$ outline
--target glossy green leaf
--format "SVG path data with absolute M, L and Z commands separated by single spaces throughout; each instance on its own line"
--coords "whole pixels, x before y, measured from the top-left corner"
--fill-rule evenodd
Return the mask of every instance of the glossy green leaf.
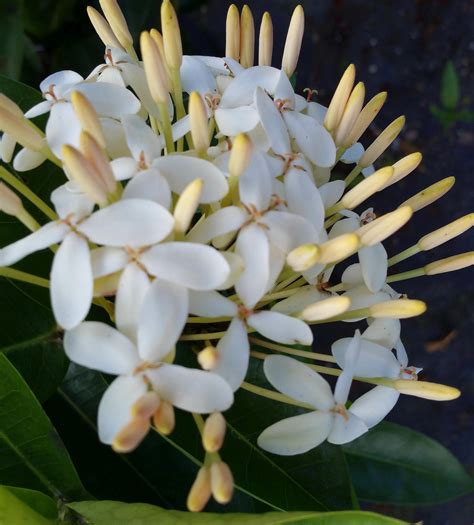
M 24 48 L 24 36 L 22 18 L 23 0 L 0 0 L 0 33 L 1 37 L 0 56 L 0 72 L 8 76 L 16 79 L 20 77 L 22 67 Z
M 459 78 L 454 65 L 450 59 L 446 64 L 443 70 L 441 84 L 441 91 L 440 95 L 441 101 L 444 107 L 450 110 L 455 110 L 459 102 L 459 98 L 460 94 L 459 89 Z
M 58 514 L 58 510 L 57 505 L 53 499 L 41 492 L 29 489 L 7 486 L 1 487 L 6 489 L 30 508 L 45 518 L 53 520 L 57 518 Z
M 7 488 L 0 486 L 0 523 L 7 525 L 54 525 L 57 523 L 56 519 L 48 518 L 37 512 Z
M 436 504 L 459 496 L 474 490 L 474 482 L 456 458 L 439 443 L 422 434 L 402 426 L 390 423 L 382 423 L 354 442 L 343 446 L 346 455 L 357 494 L 363 500 L 401 505 Z

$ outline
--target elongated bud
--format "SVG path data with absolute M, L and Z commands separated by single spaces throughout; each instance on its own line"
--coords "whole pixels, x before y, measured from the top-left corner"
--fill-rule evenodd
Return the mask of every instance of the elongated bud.
M 334 296 L 314 303 L 306 307 L 299 316 L 302 319 L 309 322 L 314 321 L 318 321 L 328 319 L 334 317 L 343 313 L 349 309 L 351 302 L 350 298 L 346 296 Z
M 96 177 L 101 180 L 107 194 L 111 194 L 115 192 L 117 188 L 117 182 L 115 178 L 108 159 L 104 151 L 91 134 L 84 131 L 80 136 L 80 149 L 82 153 L 94 168 Z
M 362 109 L 365 96 L 365 85 L 360 81 L 354 88 L 350 96 L 335 134 L 335 142 L 337 146 L 340 146 L 352 129 Z
M 133 43 L 133 39 L 124 16 L 116 0 L 99 0 L 103 12 L 113 32 L 123 48 L 126 49 L 130 47 Z
M 140 45 L 147 82 L 152 97 L 157 104 L 163 104 L 167 103 L 170 86 L 169 77 L 157 45 L 148 32 L 142 32 L 140 38 Z
M 105 46 L 112 47 L 119 49 L 124 49 L 120 43 L 115 35 L 106 19 L 94 8 L 91 6 L 87 6 L 87 13 L 92 24 L 97 34 Z
M 344 73 L 337 87 L 327 111 L 324 121 L 324 125 L 328 131 L 332 131 L 336 129 L 341 119 L 354 84 L 356 71 L 354 65 L 350 64 Z
M 221 461 L 212 464 L 211 469 L 211 488 L 213 497 L 218 503 L 225 504 L 231 500 L 234 488 L 234 482 L 232 473 L 228 465 Z
M 389 147 L 399 134 L 404 125 L 406 120 L 404 116 L 400 116 L 385 128 L 382 132 L 368 148 L 360 159 L 358 165 L 365 168 L 370 165 L 381 156 L 384 151 Z
M 461 392 L 456 388 L 450 386 L 428 382 L 422 381 L 406 380 L 401 379 L 397 380 L 394 380 L 392 386 L 401 393 L 404 394 L 431 400 L 438 401 L 448 401 L 456 399 L 461 395 Z
M 0 211 L 8 215 L 16 217 L 22 213 L 24 209 L 21 199 L 6 185 L 2 182 L 0 182 Z
M 226 41 L 225 56 L 238 61 L 240 54 L 240 15 L 238 9 L 234 3 L 228 9 L 226 21 Z
M 34 129 L 30 124 L 28 120 L 24 117 L 23 113 L 19 114 L 16 110 L 13 113 L 0 104 L 0 130 L 6 133 L 15 139 L 15 141 L 25 147 L 34 151 L 41 151 L 44 147 L 44 142 L 42 137 L 39 132 Z
M 132 417 L 137 418 L 149 420 L 155 412 L 159 409 L 160 403 L 160 399 L 158 395 L 154 392 L 147 392 L 134 403 L 131 410 Z
M 384 302 L 378 303 L 369 307 L 369 316 L 376 318 L 385 318 L 402 319 L 417 316 L 423 314 L 427 308 L 425 303 L 419 300 L 403 299 L 397 299 Z
M 418 211 L 434 202 L 446 194 L 451 189 L 455 182 L 455 177 L 451 176 L 441 180 L 419 192 L 401 204 L 399 207 L 408 205 L 412 208 L 414 212 Z
M 14 115 L 22 119 L 24 116 L 23 112 L 19 106 L 13 101 L 8 97 L 2 93 L 0 93 L 0 109 L 4 109 Z
M 419 152 L 415 152 L 404 157 L 398 161 L 393 165 L 394 173 L 392 177 L 385 186 L 387 187 L 398 182 L 409 174 L 413 171 L 418 167 L 422 160 L 422 154 Z
M 201 351 L 200 351 L 197 357 L 199 363 L 201 367 L 205 370 L 210 371 L 214 369 L 217 365 L 219 359 L 219 355 L 217 349 L 212 346 L 208 346 Z
M 380 169 L 373 174 L 366 178 L 345 194 L 341 200 L 342 207 L 351 210 L 355 208 L 371 196 L 382 189 L 393 174 L 393 168 L 391 167 L 385 167 Z
M 246 135 L 241 133 L 235 137 L 230 154 L 228 168 L 231 176 L 240 177 L 247 168 L 250 162 L 253 150 L 253 145 L 251 139 Z
M 150 425 L 148 419 L 135 418 L 116 435 L 111 446 L 114 451 L 120 453 L 127 453 L 133 451 L 138 446 L 148 433 Z
M 386 100 L 387 96 L 387 92 L 381 92 L 371 99 L 362 110 L 351 130 L 344 141 L 343 146 L 347 148 L 357 142 L 376 117 Z
M 425 266 L 426 275 L 433 275 L 450 272 L 458 270 L 474 265 L 474 251 L 471 251 L 446 258 L 430 263 Z
M 269 13 L 265 12 L 263 15 L 260 27 L 259 38 L 258 66 L 271 66 L 273 50 L 273 26 L 271 17 Z
M 170 435 L 174 429 L 175 425 L 175 416 L 174 409 L 173 405 L 166 401 L 162 400 L 158 409 L 153 416 L 153 423 L 158 432 L 164 435 Z
M 97 114 L 94 108 L 87 98 L 80 92 L 74 91 L 71 96 L 71 101 L 82 128 L 85 131 L 89 133 L 102 148 L 106 148 L 106 143 L 102 128 Z
M 474 224 L 474 213 L 470 213 L 454 221 L 449 224 L 426 235 L 419 240 L 417 244 L 420 249 L 424 251 L 428 251 L 441 245 L 469 230 Z
M 179 25 L 176 13 L 174 8 L 169 0 L 163 0 L 161 7 L 161 23 L 165 56 L 167 65 L 170 69 L 177 70 L 181 67 L 183 52 Z
M 201 467 L 191 488 L 187 500 L 187 507 L 190 512 L 198 512 L 202 511 L 208 502 L 211 496 L 211 472 L 209 467 Z
M 248 68 L 254 66 L 255 38 L 255 31 L 253 15 L 248 5 L 244 5 L 241 15 L 240 26 L 240 63 L 244 68 Z
M 327 241 L 319 246 L 319 258 L 318 262 L 322 264 L 330 264 L 344 259 L 356 252 L 359 247 L 360 243 L 359 237 L 353 233 L 348 233 L 339 236 Z
M 154 28 L 149 31 L 151 37 L 157 46 L 160 52 L 162 59 L 163 63 L 165 63 L 165 55 L 163 38 L 162 34 L 156 29 Z
M 176 204 L 174 211 L 175 226 L 174 227 L 175 232 L 180 233 L 185 233 L 189 227 L 199 204 L 203 189 L 203 179 L 196 179 L 187 186 L 181 194 Z
M 373 246 L 373 245 L 383 241 L 406 224 L 413 214 L 412 209 L 408 206 L 404 206 L 392 212 L 390 212 L 364 225 L 355 232 L 359 236 L 361 243 L 365 246 Z
M 3 133 L 0 139 L 0 159 L 6 163 L 10 163 L 13 157 L 16 145 L 16 140 L 12 136 L 7 133 Z
M 287 264 L 291 267 L 293 271 L 298 272 L 302 272 L 308 269 L 318 262 L 319 254 L 320 251 L 318 246 L 314 244 L 306 244 L 298 247 L 292 250 L 288 255 L 286 260 Z
M 223 444 L 226 431 L 226 421 L 223 415 L 219 412 L 215 412 L 206 419 L 202 435 L 202 443 L 205 450 L 212 453 L 219 451 Z
M 201 153 L 207 151 L 210 143 L 207 108 L 201 96 L 198 92 L 192 92 L 189 99 L 189 105 L 188 109 L 190 122 L 191 132 L 193 143 L 197 151 Z
M 281 69 L 286 73 L 288 77 L 291 77 L 296 69 L 298 63 L 303 37 L 305 24 L 303 7 L 299 4 L 294 10 L 291 18 L 285 43 L 282 61 Z

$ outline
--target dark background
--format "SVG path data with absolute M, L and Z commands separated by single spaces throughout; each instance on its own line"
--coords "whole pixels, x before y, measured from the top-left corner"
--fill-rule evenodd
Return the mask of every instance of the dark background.
M 368 145 L 370 137 L 399 115 L 405 114 L 408 122 L 401 136 L 377 166 L 388 164 L 413 151 L 422 151 L 425 159 L 418 170 L 373 200 L 376 212 L 381 213 L 391 210 L 410 196 L 441 178 L 454 175 L 458 182 L 445 198 L 417 214 L 403 230 L 385 245 L 390 256 L 415 243 L 419 237 L 473 210 L 473 148 L 474 136 L 471 94 L 474 88 L 473 65 L 474 41 L 474 2 L 466 0 L 436 1 L 303 0 L 306 17 L 306 29 L 297 76 L 297 92 L 308 86 L 318 90 L 317 101 L 327 105 L 340 76 L 350 61 L 356 65 L 358 80 L 364 80 L 368 99 L 381 90 L 389 91 L 389 98 L 374 127 L 364 137 L 363 142 Z M 428 302 L 429 310 L 424 316 L 403 322 L 403 339 L 413 365 L 423 367 L 422 379 L 449 384 L 462 389 L 462 398 L 448 403 L 437 403 L 404 396 L 388 419 L 418 430 L 439 441 L 453 452 L 470 472 L 474 474 L 474 451 L 471 445 L 474 434 L 474 384 L 473 347 L 474 327 L 472 270 L 455 273 L 397 283 L 396 290 Z M 46 0 L 30 1 L 0 0 L 0 72 L 35 86 L 49 73 L 62 69 L 73 69 L 85 76 L 102 61 L 103 47 L 90 24 L 85 11 L 88 2 L 81 0 Z M 185 51 L 190 54 L 222 55 L 224 51 L 225 17 L 228 2 L 219 1 L 177 0 Z M 469 495 L 456 501 L 430 508 L 370 508 L 409 520 L 436 525 L 468 525 L 474 520 L 474 502 Z M 280 0 L 267 1 L 249 0 L 257 26 L 265 9 L 272 13 L 275 39 L 274 65 L 279 65 L 290 14 L 297 2 Z M 133 33 L 159 25 L 159 0 L 122 0 L 122 5 Z M 474 249 L 473 237 L 469 233 L 431 252 L 425 252 L 399 265 L 397 272 L 421 266 L 430 261 Z M 317 344 L 325 344 L 324 334 L 316 335 Z M 441 97 L 442 84 L 452 103 Z M 451 67 L 451 75 L 442 74 Z

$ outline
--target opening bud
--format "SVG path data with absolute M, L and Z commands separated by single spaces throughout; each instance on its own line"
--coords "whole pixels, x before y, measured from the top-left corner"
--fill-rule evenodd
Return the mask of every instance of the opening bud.
M 219 355 L 217 349 L 212 346 L 208 346 L 201 351 L 200 351 L 197 357 L 198 361 L 200 365 L 204 370 L 211 371 L 216 367 L 219 359 Z
M 273 49 L 273 26 L 271 17 L 269 13 L 265 12 L 262 18 L 259 35 L 259 42 L 258 65 L 261 66 L 271 66 Z
M 208 502 L 211 496 L 211 470 L 207 467 L 201 467 L 191 488 L 187 500 L 187 507 L 190 512 L 198 512 L 202 511 Z
M 104 151 L 92 135 L 85 131 L 80 134 L 80 148 L 82 153 L 91 164 L 95 171 L 95 175 L 97 179 L 101 180 L 104 187 L 108 198 L 116 192 L 118 186 L 108 159 Z
M 9 105 L 6 101 L 8 97 L 4 97 L 0 106 L 0 130 L 9 135 L 17 142 L 23 146 L 34 151 L 41 151 L 44 147 L 44 142 L 41 135 L 30 123 L 16 105 L 12 101 L 11 109 L 14 111 L 10 111 Z
M 450 386 L 428 382 L 398 379 L 400 380 L 394 380 L 392 386 L 401 393 L 404 394 L 431 400 L 440 401 L 448 401 L 456 399 L 461 395 L 461 392 L 456 388 Z
M 324 121 L 324 125 L 328 131 L 332 132 L 338 125 L 341 120 L 343 114 L 354 84 L 356 70 L 354 65 L 350 64 L 344 73 L 338 85 L 328 108 Z
M 244 5 L 241 13 L 240 26 L 240 63 L 244 68 L 248 68 L 254 65 L 255 35 L 254 19 L 251 10 L 248 5 Z
M 281 68 L 290 78 L 296 69 L 299 58 L 304 31 L 305 22 L 304 17 L 304 11 L 302 6 L 298 5 L 294 10 L 291 18 L 285 43 Z
M 194 179 L 184 190 L 179 197 L 174 210 L 174 216 L 175 222 L 174 229 L 176 233 L 184 234 L 189 227 L 199 204 L 203 189 L 203 179 Z
M 382 132 L 368 148 L 360 159 L 358 165 L 364 168 L 370 165 L 381 156 L 384 151 L 389 147 L 399 134 L 404 125 L 406 120 L 404 116 L 400 116 L 387 126 Z
M 173 405 L 166 401 L 162 400 L 158 409 L 153 416 L 153 423 L 158 432 L 164 435 L 170 435 L 174 429 L 175 425 L 175 416 L 174 409 Z
M 226 41 L 225 56 L 238 61 L 240 54 L 240 15 L 238 9 L 234 3 L 228 9 L 226 21 Z
M 92 24 L 97 34 L 105 46 L 113 47 L 119 49 L 124 49 L 120 43 L 115 35 L 106 19 L 94 8 L 91 6 L 87 6 L 87 13 Z
M 102 148 L 106 148 L 106 143 L 102 128 L 97 113 L 92 105 L 86 97 L 80 92 L 74 91 L 71 96 L 71 101 L 82 128 L 85 131 L 89 133 L 100 146 Z
M 399 206 L 400 207 L 408 205 L 412 208 L 414 212 L 418 211 L 434 202 L 446 194 L 451 189 L 455 182 L 455 177 L 451 176 L 441 180 L 411 197 Z
M 335 134 L 335 142 L 337 146 L 341 145 L 353 127 L 362 109 L 365 96 L 365 85 L 360 81 L 354 88 L 350 96 Z
M 215 412 L 206 419 L 202 435 L 202 443 L 205 450 L 211 453 L 219 451 L 223 444 L 226 431 L 226 421 L 223 415 L 219 412 Z
M 21 199 L 6 185 L 2 182 L 0 182 L 0 211 L 8 215 L 12 216 L 17 217 L 23 213 L 24 209 Z
M 306 244 L 298 247 L 292 250 L 288 255 L 286 260 L 287 264 L 291 267 L 293 271 L 298 272 L 302 272 L 308 269 L 318 262 L 319 256 L 320 251 L 318 246 L 314 244 Z
M 360 244 L 360 238 L 354 233 L 348 233 L 339 236 L 327 241 L 319 246 L 319 257 L 318 262 L 324 264 L 328 264 L 343 260 L 356 252 Z
M 314 303 L 306 307 L 299 316 L 302 319 L 309 322 L 328 319 L 334 317 L 343 313 L 349 309 L 351 302 L 350 298 L 346 296 L 333 296 Z
M 454 221 L 449 224 L 426 235 L 419 240 L 417 244 L 420 249 L 424 251 L 427 251 L 439 246 L 460 235 L 470 229 L 474 224 L 474 213 L 470 213 Z
M 433 275 L 450 272 L 458 270 L 474 265 L 474 251 L 471 251 L 446 258 L 430 263 L 424 267 L 426 275 Z
M 175 70 L 179 70 L 181 66 L 183 54 L 182 49 L 182 45 L 179 25 L 176 13 L 174 8 L 169 0 L 164 0 L 161 5 L 161 24 L 163 36 L 164 51 L 166 62 L 169 68 Z
M 384 104 L 387 97 L 387 92 L 381 92 L 372 98 L 361 111 L 351 130 L 343 142 L 343 147 L 347 148 L 356 143 L 369 126 L 373 121 Z
M 416 152 L 402 158 L 393 165 L 394 173 L 392 177 L 385 186 L 387 187 L 399 181 L 405 177 L 417 168 L 421 162 L 422 158 L 422 154 L 420 152 Z
M 412 210 L 409 206 L 405 206 L 386 214 L 364 225 L 355 232 L 359 236 L 361 243 L 365 246 L 373 246 L 373 245 L 383 241 L 406 224 L 413 214 Z
M 345 194 L 341 200 L 342 207 L 351 210 L 355 208 L 371 196 L 382 189 L 386 183 L 393 175 L 393 168 L 391 167 L 385 167 L 380 169 L 373 174 L 366 178 Z
M 194 146 L 199 153 L 207 152 L 210 142 L 210 138 L 208 124 L 208 119 L 207 106 L 198 92 L 192 92 L 189 99 L 189 104 L 188 108 L 192 138 Z
M 124 16 L 116 0 L 99 0 L 100 5 L 110 27 L 123 48 L 128 49 L 133 43 L 133 39 Z
M 426 303 L 420 300 L 402 299 L 397 299 L 375 304 L 368 308 L 369 312 L 368 317 L 379 318 L 384 318 L 401 319 L 413 317 L 423 314 L 427 308 Z
M 154 392 L 148 392 L 136 401 L 132 407 L 131 412 L 134 418 L 146 419 L 146 420 L 150 419 L 159 408 L 160 404 L 160 399 L 158 395 Z
M 231 500 L 234 488 L 234 482 L 232 473 L 229 467 L 226 463 L 220 461 L 212 464 L 211 469 L 211 488 L 213 497 L 218 503 L 225 504 Z
M 245 134 L 241 133 L 236 136 L 233 143 L 229 159 L 229 164 L 228 166 L 230 175 L 234 177 L 240 177 L 247 168 L 250 163 L 253 149 L 253 145 L 251 139 Z
M 158 104 L 166 104 L 168 99 L 168 94 L 170 90 L 170 83 L 168 74 L 159 49 L 156 43 L 148 32 L 142 32 L 140 38 L 140 47 L 148 86 L 153 99 Z
M 150 425 L 148 419 L 135 418 L 121 430 L 115 437 L 111 446 L 114 451 L 120 453 L 127 453 L 133 451 L 138 446 L 148 433 Z

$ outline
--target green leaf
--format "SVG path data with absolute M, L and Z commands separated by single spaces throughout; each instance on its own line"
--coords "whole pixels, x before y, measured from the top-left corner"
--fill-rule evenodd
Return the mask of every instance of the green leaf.
M 85 492 L 63 444 L 40 405 L 20 375 L 4 355 L 0 354 L 0 456 L 2 460 L 0 467 L 0 483 L 24 487 L 47 492 L 57 498 L 77 499 L 83 497 Z
M 453 62 L 450 59 L 446 64 L 443 70 L 441 82 L 441 90 L 440 95 L 441 101 L 444 107 L 450 110 L 454 110 L 457 106 L 459 102 L 460 93 L 459 92 L 459 79 Z
M 474 482 L 456 458 L 439 443 L 417 432 L 393 423 L 382 423 L 355 441 L 343 446 L 346 454 L 354 485 L 359 498 L 368 501 L 405 505 L 437 504 L 454 498 L 474 490 Z
M 9 524 L 20 525 L 54 525 L 57 523 L 56 519 L 48 518 L 37 512 L 27 504 L 23 499 L 19 498 L 11 491 L 6 487 L 0 486 L 0 523 L 5 525 Z
M 2 488 L 6 489 L 25 504 L 39 514 L 48 519 L 56 519 L 58 515 L 58 511 L 57 506 L 54 500 L 43 493 L 33 490 L 17 487 L 6 486 Z
M 24 45 L 24 35 L 22 23 L 22 12 L 23 2 L 20 0 L 0 0 L 0 33 L 2 36 L 2 44 L 0 47 L 0 72 L 15 79 L 19 78 L 21 72 L 23 59 Z
M 208 525 L 226 523 L 238 525 L 275 525 L 279 524 L 318 525 L 402 525 L 404 522 L 370 512 L 350 511 L 320 513 L 310 512 L 294 512 L 284 513 L 274 512 L 256 515 L 240 513 L 236 514 L 222 514 L 200 513 L 194 514 L 172 510 L 168 511 L 154 506 L 143 504 L 128 504 L 111 501 L 104 501 L 100 502 L 84 502 L 69 504 L 68 506 L 89 520 L 92 525 L 138 525 L 155 525 L 204 524 Z

